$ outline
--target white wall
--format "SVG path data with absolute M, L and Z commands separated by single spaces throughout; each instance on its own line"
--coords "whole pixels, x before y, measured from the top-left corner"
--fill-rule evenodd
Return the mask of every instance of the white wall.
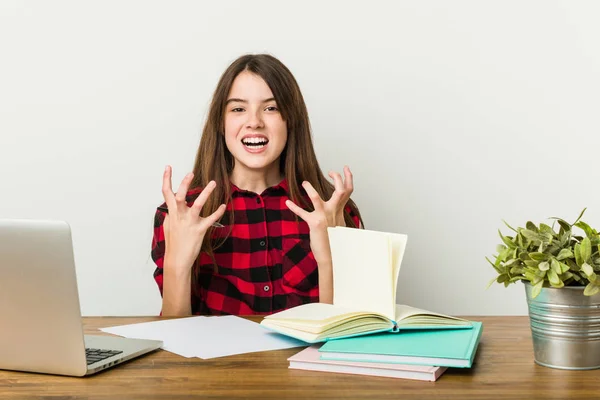
M 405 233 L 410 237 L 399 283 L 399 301 L 442 312 L 465 315 L 526 314 L 523 287 L 484 289 L 494 273 L 483 257 L 494 254 L 503 218 L 515 226 L 557 215 L 573 221 L 583 207 L 589 207 L 585 220 L 597 228 L 600 224 L 600 174 L 598 168 L 600 113 L 600 55 L 598 51 L 600 3 L 591 1 L 328 1 L 277 2 L 258 0 L 218 2 L 95 1 L 1 1 L 0 6 L 0 217 L 65 219 L 72 225 L 83 315 L 139 315 L 159 313 L 160 298 L 152 277 L 154 266 L 149 256 L 154 209 L 161 201 L 161 175 L 165 164 L 173 164 L 177 184 L 191 168 L 207 106 L 220 74 L 235 57 L 248 52 L 268 52 L 280 58 L 298 78 L 309 108 L 319 160 L 325 170 L 351 165 L 356 183 L 354 198 L 362 210 L 367 228 Z

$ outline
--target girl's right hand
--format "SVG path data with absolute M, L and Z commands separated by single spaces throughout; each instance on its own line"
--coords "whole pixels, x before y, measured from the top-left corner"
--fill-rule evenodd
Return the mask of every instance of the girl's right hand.
M 186 174 L 175 195 L 172 190 L 172 172 L 171 167 L 167 165 L 163 177 L 162 193 L 168 208 L 168 213 L 165 217 L 163 225 L 165 240 L 165 264 L 180 271 L 189 271 L 199 255 L 204 237 L 209 227 L 223 216 L 226 208 L 225 204 L 221 204 L 217 210 L 206 218 L 200 216 L 201 209 L 216 186 L 214 181 L 209 182 L 190 208 L 186 202 L 186 195 L 193 178 L 193 173 Z

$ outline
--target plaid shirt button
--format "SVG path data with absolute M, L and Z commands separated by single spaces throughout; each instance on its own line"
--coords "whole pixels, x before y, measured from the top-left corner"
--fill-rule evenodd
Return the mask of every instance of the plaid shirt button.
M 270 287 L 267 285 L 266 284 L 263 288 L 264 291 L 267 292 L 269 291 Z

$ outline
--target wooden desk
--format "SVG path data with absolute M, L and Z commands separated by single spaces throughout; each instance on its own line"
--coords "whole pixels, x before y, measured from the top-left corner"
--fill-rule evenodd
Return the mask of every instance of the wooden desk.
M 383 399 L 525 399 L 543 398 L 548 399 L 600 399 L 600 370 L 584 371 L 565 371 L 541 367 L 534 363 L 528 317 L 467 317 L 484 322 L 484 331 L 473 369 L 450 369 L 435 382 L 426 382 L 387 378 L 294 370 L 289 370 L 286 359 L 301 349 L 293 349 L 240 355 L 208 360 L 188 359 L 161 350 L 89 377 L 76 378 L 5 371 L 0 371 L 0 398 L 4 400 L 38 397 L 49 398 L 123 399 L 132 398 L 154 399 L 201 398 L 348 399 L 352 398 Z M 104 334 L 96 330 L 102 327 L 157 320 L 151 317 L 130 318 L 114 317 L 84 318 L 85 333 Z M 249 318 L 257 321 L 261 318 Z

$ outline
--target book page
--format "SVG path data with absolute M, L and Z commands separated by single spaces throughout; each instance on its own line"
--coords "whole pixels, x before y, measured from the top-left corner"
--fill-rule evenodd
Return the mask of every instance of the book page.
M 395 303 L 399 273 L 405 250 L 407 242 L 407 235 L 401 234 L 395 234 L 391 233 L 389 234 L 392 245 L 392 257 L 393 289 L 393 293 L 394 303 Z
M 396 322 L 400 325 L 404 323 L 409 324 L 412 320 L 415 324 L 424 325 L 450 324 L 453 325 L 470 325 L 470 321 L 459 318 L 416 308 L 406 305 L 396 304 Z
M 310 303 L 298 306 L 267 316 L 261 321 L 262 325 L 275 331 L 310 343 L 330 337 L 339 337 L 366 332 L 373 330 L 391 330 L 395 324 L 390 319 L 382 315 L 359 312 L 350 308 L 341 307 L 323 303 Z
M 328 229 L 332 256 L 334 289 L 333 304 L 338 306 L 361 310 L 367 312 L 377 312 L 393 320 L 395 316 L 395 304 L 394 289 L 392 262 L 392 244 L 388 233 L 343 227 L 334 227 Z
M 310 303 L 301 305 L 266 316 L 264 320 L 271 320 L 297 322 L 298 324 L 305 325 L 312 325 L 323 326 L 334 321 L 342 319 L 347 315 L 359 313 L 362 310 L 355 308 L 343 307 L 325 303 Z

